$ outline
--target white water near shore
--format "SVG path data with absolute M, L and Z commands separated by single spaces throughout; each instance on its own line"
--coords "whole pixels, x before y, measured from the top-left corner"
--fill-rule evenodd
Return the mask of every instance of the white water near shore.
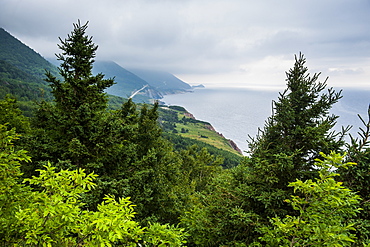
M 198 119 L 211 123 L 217 132 L 222 133 L 225 137 L 234 141 L 242 151 L 248 150 L 248 135 L 255 137 L 259 128 L 263 128 L 265 121 L 272 113 L 272 100 L 278 99 L 279 91 L 265 90 L 256 90 L 236 88 L 206 88 L 204 89 L 197 89 L 192 93 L 188 93 L 171 95 L 167 95 L 161 100 L 167 104 L 172 105 L 179 105 L 184 107 Z M 343 89 L 343 98 L 333 106 L 331 113 L 335 114 L 339 116 L 335 130 L 340 130 L 342 126 L 353 125 L 351 133 L 356 136 L 359 127 L 363 127 L 357 115 L 358 113 L 367 121 L 367 111 L 370 100 L 370 91 L 363 90 Z

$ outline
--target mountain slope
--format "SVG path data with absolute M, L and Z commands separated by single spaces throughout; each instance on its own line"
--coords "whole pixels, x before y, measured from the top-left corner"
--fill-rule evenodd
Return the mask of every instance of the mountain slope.
M 34 100 L 39 100 L 43 98 L 47 100 L 52 100 L 51 89 L 43 79 L 44 77 L 45 69 L 51 71 L 57 76 L 58 68 L 47 61 L 39 54 L 12 36 L 3 29 L 0 28 L 0 99 L 4 99 L 6 94 L 12 94 L 18 99 L 18 103 L 20 107 L 27 116 L 32 116 L 33 112 L 33 106 L 30 102 Z M 111 95 L 119 95 L 127 98 L 140 89 L 143 89 L 133 98 L 140 102 L 148 102 L 150 98 L 161 97 L 161 93 L 155 89 L 145 80 L 125 69 L 113 62 L 103 62 L 97 61 L 94 65 L 93 73 L 104 73 L 106 78 L 115 77 L 117 84 L 108 89 L 110 104 L 110 109 L 115 109 L 120 108 L 124 99 Z M 185 126 L 183 122 L 179 123 L 177 118 L 176 123 L 169 123 L 168 119 L 165 124 L 173 126 L 178 124 L 176 132 L 181 132 L 182 127 L 190 130 L 186 133 L 189 138 L 186 138 L 172 134 L 173 128 L 166 136 L 172 140 L 178 146 L 184 147 L 191 144 L 204 145 L 214 145 L 206 147 L 210 149 L 214 149 L 213 153 L 218 154 L 221 152 L 231 153 L 231 158 L 226 161 L 227 166 L 235 164 L 235 152 L 229 147 L 225 141 L 210 130 L 204 128 L 203 123 L 196 125 L 195 120 Z M 181 82 L 175 86 L 176 90 L 180 90 L 189 86 Z M 171 74 L 161 73 L 162 79 L 166 77 L 176 81 Z M 202 136 L 188 136 L 192 133 L 202 133 Z M 161 111 L 160 116 L 163 112 L 168 113 L 168 110 Z M 60 61 L 52 60 L 58 65 Z M 159 77 L 153 74 L 152 79 Z M 156 86 L 161 89 L 161 84 Z
M 106 90 L 110 94 L 127 98 L 132 96 L 134 101 L 139 102 L 148 102 L 149 99 L 161 99 L 163 94 L 171 94 L 191 90 L 191 86 L 171 74 L 166 72 L 137 69 L 125 69 L 113 61 L 97 61 L 94 63 L 93 74 L 102 73 L 108 78 L 114 77 L 116 84 Z
M 6 62 L 31 75 L 40 78 L 45 78 L 45 69 L 50 71 L 54 74 L 57 74 L 58 72 L 57 68 L 32 49 L 17 39 L 7 32 L 2 28 L 0 28 L 0 60 L 6 61 Z
M 146 81 L 154 88 L 159 91 L 163 94 L 170 94 L 191 90 L 192 87 L 188 84 L 175 76 L 174 75 L 167 72 L 150 70 L 141 69 L 133 68 L 128 69 L 131 71 L 135 74 L 142 78 Z
M 45 78 L 45 70 L 48 70 L 55 74 L 57 73 L 57 68 L 46 60 L 40 55 L 4 30 L 5 29 L 0 28 L 0 97 L 3 98 L 7 94 L 11 94 L 15 96 L 20 100 L 26 101 L 39 99 L 40 97 L 51 98 L 50 89 L 42 78 Z
M 45 82 L 40 78 L 38 78 L 27 73 L 5 61 L 0 60 L 0 98 L 4 98 L 7 94 L 11 94 L 15 96 L 20 100 L 25 101 L 33 100 L 37 99 L 41 97 L 50 98 L 50 88 L 44 84 Z
M 104 74 L 106 78 L 114 78 L 116 83 L 114 85 L 107 89 L 107 93 L 118 96 L 126 98 L 130 97 L 134 92 L 142 88 L 148 84 L 147 82 L 129 71 L 123 68 L 114 62 L 112 61 L 95 61 L 93 69 L 93 73 L 96 74 L 100 73 Z M 148 99 L 147 95 L 145 98 Z M 136 96 L 135 100 L 138 98 Z

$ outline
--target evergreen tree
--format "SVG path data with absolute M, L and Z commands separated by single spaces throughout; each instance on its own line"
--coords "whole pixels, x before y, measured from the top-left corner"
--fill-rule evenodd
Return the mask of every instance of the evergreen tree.
M 362 197 L 361 206 L 362 210 L 361 211 L 354 220 L 358 225 L 356 228 L 356 236 L 359 242 L 369 245 L 370 243 L 370 150 L 369 146 L 370 142 L 370 105 L 368 111 L 368 118 L 366 122 L 362 116 L 358 115 L 364 126 L 359 128 L 359 138 L 355 138 L 350 134 L 351 142 L 347 146 L 347 160 L 351 162 L 355 162 L 357 166 L 352 166 L 346 169 L 340 168 L 339 172 L 341 175 L 340 181 L 344 182 L 345 185 Z
M 79 114 L 78 116 L 87 117 L 81 113 L 88 111 L 92 114 L 106 109 L 108 100 L 104 90 L 115 83 L 112 79 L 105 80 L 103 74 L 99 74 L 95 76 L 92 75 L 92 69 L 98 46 L 92 42 L 92 37 L 86 36 L 87 23 L 82 26 L 78 20 L 78 24 L 74 24 L 74 29 L 71 34 L 63 41 L 60 37 L 61 44 L 57 45 L 63 52 L 57 55 L 57 59 L 63 62 L 59 68 L 60 75 L 64 78 L 64 82 L 62 82 L 49 73 L 47 73 L 47 80 L 51 85 L 57 108 L 66 114 L 72 115 Z
M 138 213 L 137 218 L 147 223 L 156 221 L 178 223 L 179 211 L 176 207 L 180 200 L 176 190 L 182 179 L 180 175 L 181 159 L 178 154 L 173 151 L 171 144 L 161 136 L 161 130 L 157 122 L 158 115 L 157 111 L 158 107 L 157 102 L 152 108 L 146 105 L 138 106 L 129 99 L 120 110 L 107 111 L 107 97 L 103 90 L 113 84 L 113 79 L 104 79 L 102 74 L 93 76 L 91 71 L 97 47 L 85 33 L 87 26 L 76 23 L 72 32 L 65 40 L 61 40 L 59 47 L 63 52 L 56 57 L 63 62 L 59 69 L 63 82 L 47 72 L 47 80 L 50 84 L 55 99 L 55 103 L 43 102 L 39 104 L 34 123 L 35 131 L 28 141 L 27 149 L 32 150 L 31 154 L 34 161 L 39 161 L 38 166 L 33 165 L 24 169 L 28 176 L 47 161 L 51 161 L 60 169 L 73 169 L 82 168 L 89 172 L 93 172 L 99 175 L 96 188 L 84 195 L 85 206 L 93 211 L 103 200 L 105 195 L 109 194 L 121 197 L 130 197 L 135 205 Z
M 346 130 L 340 133 L 334 132 L 332 129 L 336 123 L 338 116 L 330 115 L 329 110 L 341 97 L 341 91 L 337 92 L 331 87 L 325 92 L 327 79 L 323 82 L 318 81 L 320 73 L 315 73 L 311 77 L 305 64 L 306 60 L 301 53 L 295 60 L 294 67 L 286 73 L 287 89 L 279 95 L 278 101 L 274 103 L 274 113 L 266 122 L 264 128 L 257 137 L 250 142 L 251 154 L 250 158 L 245 160 L 244 166 L 248 171 L 248 179 L 247 183 L 251 197 L 249 201 L 258 215 L 263 219 L 276 216 L 284 216 L 289 213 L 295 213 L 290 206 L 284 200 L 292 193 L 291 188 L 287 188 L 288 184 L 298 179 L 303 180 L 311 179 L 317 176 L 315 164 L 315 160 L 321 157 L 320 153 L 340 152 L 344 144 L 343 138 Z
M 279 95 L 278 101 L 274 102 L 273 115 L 267 120 L 263 130 L 260 130 L 259 134 L 256 139 L 252 139 L 250 143 L 251 155 L 252 158 L 262 158 L 273 162 L 275 154 L 285 154 L 292 157 L 292 162 L 294 166 L 292 170 L 298 173 L 288 175 L 295 179 L 299 173 L 311 170 L 315 159 L 320 157 L 319 152 L 329 153 L 329 151 L 338 150 L 345 144 L 339 133 L 330 132 L 335 123 L 338 116 L 333 115 L 329 115 L 329 111 L 333 105 L 341 98 L 341 91 L 337 92 L 332 88 L 328 89 L 327 93 L 323 92 L 327 85 L 326 83 L 328 78 L 323 82 L 317 81 L 319 77 L 320 73 L 316 73 L 311 77 L 305 64 L 306 60 L 302 54 L 295 58 L 295 63 L 293 68 L 286 73 L 287 89 Z
M 92 39 L 85 34 L 88 22 L 83 26 L 79 22 L 74 25 L 74 29 L 70 35 L 64 40 L 60 39 L 61 43 L 58 47 L 64 52 L 57 55 L 58 60 L 62 61 L 59 71 L 64 81 L 60 81 L 48 71 L 46 81 L 50 83 L 55 101 L 55 105 L 44 102 L 40 105 L 39 110 L 37 114 L 39 126 L 43 128 L 52 130 L 51 137 L 55 140 L 61 155 L 58 157 L 67 157 L 80 167 L 91 161 L 96 157 L 92 154 L 100 152 L 99 142 L 93 137 L 93 133 L 99 133 L 100 129 L 99 120 L 106 109 L 108 100 L 104 90 L 115 83 L 112 79 L 103 79 L 104 75 L 100 74 L 92 76 L 92 67 L 97 48 Z M 65 154 L 65 149 L 69 149 L 72 153 Z
M 303 181 L 318 175 L 315 171 L 314 160 L 319 157 L 320 152 L 330 153 L 332 150 L 338 152 L 344 143 L 341 135 L 330 132 L 338 116 L 329 115 L 329 108 L 341 98 L 341 93 L 330 88 L 326 93 L 322 93 L 326 86 L 326 80 L 322 83 L 317 81 L 320 74 L 309 75 L 303 55 L 299 54 L 295 59 L 294 67 L 287 72 L 287 88 L 279 97 L 278 101 L 274 103 L 274 114 L 269 118 L 257 137 L 250 142 L 251 157 L 246 157 L 240 165 L 213 179 L 207 187 L 206 191 L 198 196 L 198 205 L 193 208 L 182 217 L 182 221 L 192 234 L 192 242 L 207 246 L 212 244 L 234 246 L 247 246 L 258 240 L 260 235 L 259 228 L 270 224 L 268 218 L 273 217 L 283 217 L 288 214 L 294 216 L 296 213 L 291 206 L 284 201 L 292 194 L 292 188 L 288 187 L 289 183 L 299 179 Z

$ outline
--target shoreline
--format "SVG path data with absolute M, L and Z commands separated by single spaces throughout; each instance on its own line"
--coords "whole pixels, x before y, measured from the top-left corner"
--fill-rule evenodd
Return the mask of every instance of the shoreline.
M 222 138 L 227 141 L 228 144 L 230 148 L 237 152 L 241 155 L 244 156 L 243 152 L 233 140 L 225 137 L 221 132 L 216 131 L 216 130 L 210 122 L 197 119 L 196 119 L 194 115 L 190 112 L 183 106 L 176 104 L 166 104 L 164 101 L 162 105 L 163 106 L 178 106 L 184 108 L 185 112 L 183 112 L 183 115 L 187 117 L 201 122 L 204 123 L 204 127 L 209 130 L 215 133 Z

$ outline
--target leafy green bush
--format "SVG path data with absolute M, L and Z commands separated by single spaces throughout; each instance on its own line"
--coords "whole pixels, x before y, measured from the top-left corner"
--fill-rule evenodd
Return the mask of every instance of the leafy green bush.
M 134 207 L 127 197 L 116 200 L 111 196 L 106 196 L 103 202 L 99 204 L 96 211 L 91 211 L 84 209 L 84 204 L 81 199 L 81 195 L 92 189 L 96 186 L 93 180 L 98 176 L 92 173 L 87 175 L 83 169 L 73 170 L 62 170 L 56 173 L 56 168 L 49 164 L 39 171 L 40 175 L 21 181 L 20 161 L 31 161 L 24 150 L 15 151 L 12 143 L 17 137 L 13 130 L 7 131 L 5 125 L 0 125 L 0 204 L 1 208 L 0 215 L 0 241 L 6 245 L 29 246 L 110 246 L 114 245 L 135 246 L 140 242 L 155 246 L 164 246 L 168 244 L 172 246 L 181 246 L 185 241 L 183 230 L 167 225 L 154 224 L 147 228 L 139 226 L 138 222 L 134 221 Z

